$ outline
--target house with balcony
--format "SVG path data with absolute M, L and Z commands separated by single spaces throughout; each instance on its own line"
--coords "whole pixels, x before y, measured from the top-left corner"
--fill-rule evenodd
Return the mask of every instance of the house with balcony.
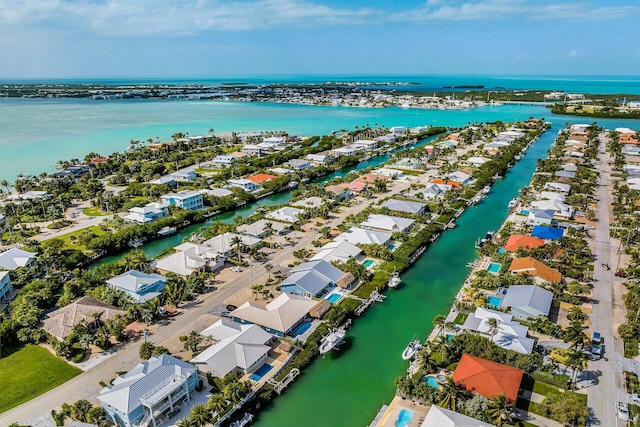
M 134 207 L 129 210 L 129 214 L 123 218 L 127 222 L 142 224 L 153 222 L 158 219 L 163 217 L 168 216 L 168 206 L 166 205 L 155 202 L 151 202 L 141 207 Z
M 10 276 L 8 271 L 0 271 L 0 305 L 10 301 L 13 292 L 13 288 L 11 283 Z
M 190 190 L 184 190 L 179 192 L 166 194 L 161 197 L 162 204 L 166 206 L 172 205 L 189 210 L 198 210 L 204 208 L 204 201 L 202 193 L 200 191 Z
M 124 292 L 131 297 L 134 302 L 138 303 L 145 302 L 159 296 L 161 292 L 164 288 L 167 280 L 164 276 L 157 274 L 150 274 L 134 270 L 130 270 L 106 281 L 107 285 L 120 290 Z
M 0 253 L 0 269 L 5 270 L 12 271 L 22 267 L 29 269 L 35 266 L 37 253 L 25 251 L 14 247 L 4 252 Z
M 169 355 L 163 354 L 138 364 L 135 368 L 113 380 L 112 384 L 103 388 L 97 397 L 109 421 L 120 427 L 156 426 L 160 424 L 159 420 L 167 413 L 175 411 L 178 407 L 191 400 L 199 380 L 196 367 L 188 363 Z
M 286 293 L 283 293 L 272 301 L 265 305 L 257 304 L 251 301 L 246 302 L 230 313 L 231 318 L 235 321 L 244 324 L 255 324 L 261 327 L 268 332 L 277 336 L 281 337 L 292 334 L 296 329 L 309 315 L 309 310 L 316 306 L 317 302 L 308 298 Z
M 236 162 L 236 158 L 232 156 L 226 155 L 217 155 L 213 160 L 213 165 L 217 167 L 228 167 L 233 166 Z
M 177 182 L 192 182 L 198 179 L 198 176 L 194 169 L 185 169 L 184 170 L 180 170 L 172 173 L 169 175 Z
M 250 193 L 261 189 L 258 184 L 248 179 L 231 179 L 227 181 L 230 187 L 235 187 L 243 189 L 245 191 Z
M 176 252 L 152 262 L 151 266 L 155 268 L 160 272 L 164 274 L 171 272 L 183 277 L 187 277 L 196 272 L 211 271 L 215 271 L 223 267 L 225 259 L 221 254 L 209 246 L 201 245 L 189 242 L 178 245 L 174 249 Z

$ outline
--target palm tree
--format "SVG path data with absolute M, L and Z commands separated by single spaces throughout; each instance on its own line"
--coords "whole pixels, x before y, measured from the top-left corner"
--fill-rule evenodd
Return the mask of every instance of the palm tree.
M 273 247 L 272 246 L 272 236 L 274 231 L 273 224 L 272 222 L 266 222 L 264 226 L 264 231 L 268 234 L 269 238 L 269 248 Z
M 567 319 L 571 322 L 577 322 L 581 323 L 585 322 L 588 318 L 587 314 L 583 312 L 579 306 L 572 306 L 568 311 L 567 315 Z
M 183 418 L 179 420 L 178 421 L 176 424 L 177 427 L 194 427 L 190 419 L 186 418 Z
M 93 341 L 93 337 L 89 334 L 88 333 L 81 335 L 79 338 L 79 342 L 82 347 L 88 350 Z
M 263 289 L 263 285 L 257 284 L 251 286 L 251 291 L 254 296 L 254 300 L 257 300 L 257 295 L 261 293 Z
M 446 377 L 445 381 L 440 384 L 440 387 L 437 392 L 437 404 L 442 407 L 455 411 L 457 410 L 457 405 L 458 401 L 464 399 L 467 395 L 466 391 L 458 388 L 451 377 Z
M 211 419 L 211 414 L 209 410 L 205 404 L 195 404 L 191 409 L 189 417 L 190 423 L 195 427 L 203 427 L 210 423 Z
M 267 272 L 268 272 L 268 276 L 269 280 L 271 279 L 270 272 L 273 268 L 273 265 L 269 263 L 266 263 L 264 267 Z
M 501 395 L 494 396 L 489 400 L 488 404 L 487 413 L 491 418 L 492 422 L 498 426 L 501 426 L 505 423 L 512 424 L 514 420 L 512 414 L 512 407 L 509 403 L 504 393 L 499 394 Z
M 566 366 L 572 369 L 572 383 L 575 383 L 580 372 L 586 369 L 588 365 L 587 357 L 582 351 L 578 350 L 574 350 L 566 356 L 565 360 Z
M 197 351 L 198 347 L 203 340 L 203 337 L 196 331 L 191 331 L 189 335 L 187 335 L 185 340 L 184 343 L 184 348 L 185 350 L 189 350 L 193 352 Z
M 569 326 L 565 329 L 564 334 L 563 341 L 571 343 L 573 348 L 577 349 L 578 347 L 583 348 L 586 342 L 588 342 L 589 338 L 586 331 L 589 328 L 581 322 L 571 322 Z
M 500 330 L 500 323 L 499 319 L 495 318 L 489 318 L 487 321 L 488 331 L 491 340 L 492 342 L 494 337 Z
M 234 236 L 231 240 L 231 244 L 236 246 L 237 252 L 238 261 L 240 264 L 241 260 L 241 251 L 242 241 L 240 237 L 238 236 Z
M 245 393 L 245 386 L 236 379 L 228 383 L 224 388 L 223 393 L 226 398 L 234 403 L 240 402 Z
M 454 344 L 450 341 L 449 341 L 447 337 L 443 336 L 438 336 L 438 338 L 433 342 L 434 350 L 438 351 L 441 357 L 441 363 L 445 365 L 445 360 L 451 355 L 454 349 Z
M 439 337 L 444 328 L 446 323 L 446 317 L 442 315 L 437 315 L 433 320 L 432 322 L 434 327 L 438 330 L 437 335 Z
M 221 414 L 226 407 L 227 406 L 227 402 L 223 394 L 218 393 L 216 394 L 212 394 L 208 401 L 207 406 L 209 410 L 216 414 Z
M 168 303 L 178 309 L 179 304 L 184 300 L 185 296 L 185 286 L 183 281 L 178 278 L 174 279 L 170 277 L 168 279 L 164 289 L 164 293 L 166 298 L 167 303 Z

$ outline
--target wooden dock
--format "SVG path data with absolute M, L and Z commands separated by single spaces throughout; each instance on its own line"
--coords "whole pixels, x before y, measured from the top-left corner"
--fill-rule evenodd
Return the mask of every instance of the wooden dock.
M 363 314 L 365 310 L 376 302 L 382 302 L 385 298 L 385 296 L 379 293 L 378 290 L 374 290 L 368 298 L 362 302 L 360 306 L 355 310 L 355 315 L 359 316 Z

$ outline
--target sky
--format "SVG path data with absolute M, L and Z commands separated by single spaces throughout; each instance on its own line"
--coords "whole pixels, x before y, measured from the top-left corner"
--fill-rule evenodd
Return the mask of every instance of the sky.
M 636 0 L 398 0 L 394 1 L 370 0 L 0 0 L 0 79 L 104 77 L 151 77 L 315 74 L 319 75 L 380 74 L 432 75 L 439 74 L 548 75 L 640 75 L 640 2 Z

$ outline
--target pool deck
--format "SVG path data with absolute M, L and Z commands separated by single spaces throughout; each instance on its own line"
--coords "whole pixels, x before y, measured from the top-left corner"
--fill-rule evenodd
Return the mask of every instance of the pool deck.
M 395 427 L 395 423 L 397 420 L 400 412 L 404 409 L 412 411 L 414 415 L 412 419 L 407 423 L 407 427 L 420 427 L 430 408 L 430 406 L 425 406 L 408 399 L 404 399 L 396 395 L 389 405 L 387 409 L 380 419 L 379 423 L 375 426 L 382 427 Z

